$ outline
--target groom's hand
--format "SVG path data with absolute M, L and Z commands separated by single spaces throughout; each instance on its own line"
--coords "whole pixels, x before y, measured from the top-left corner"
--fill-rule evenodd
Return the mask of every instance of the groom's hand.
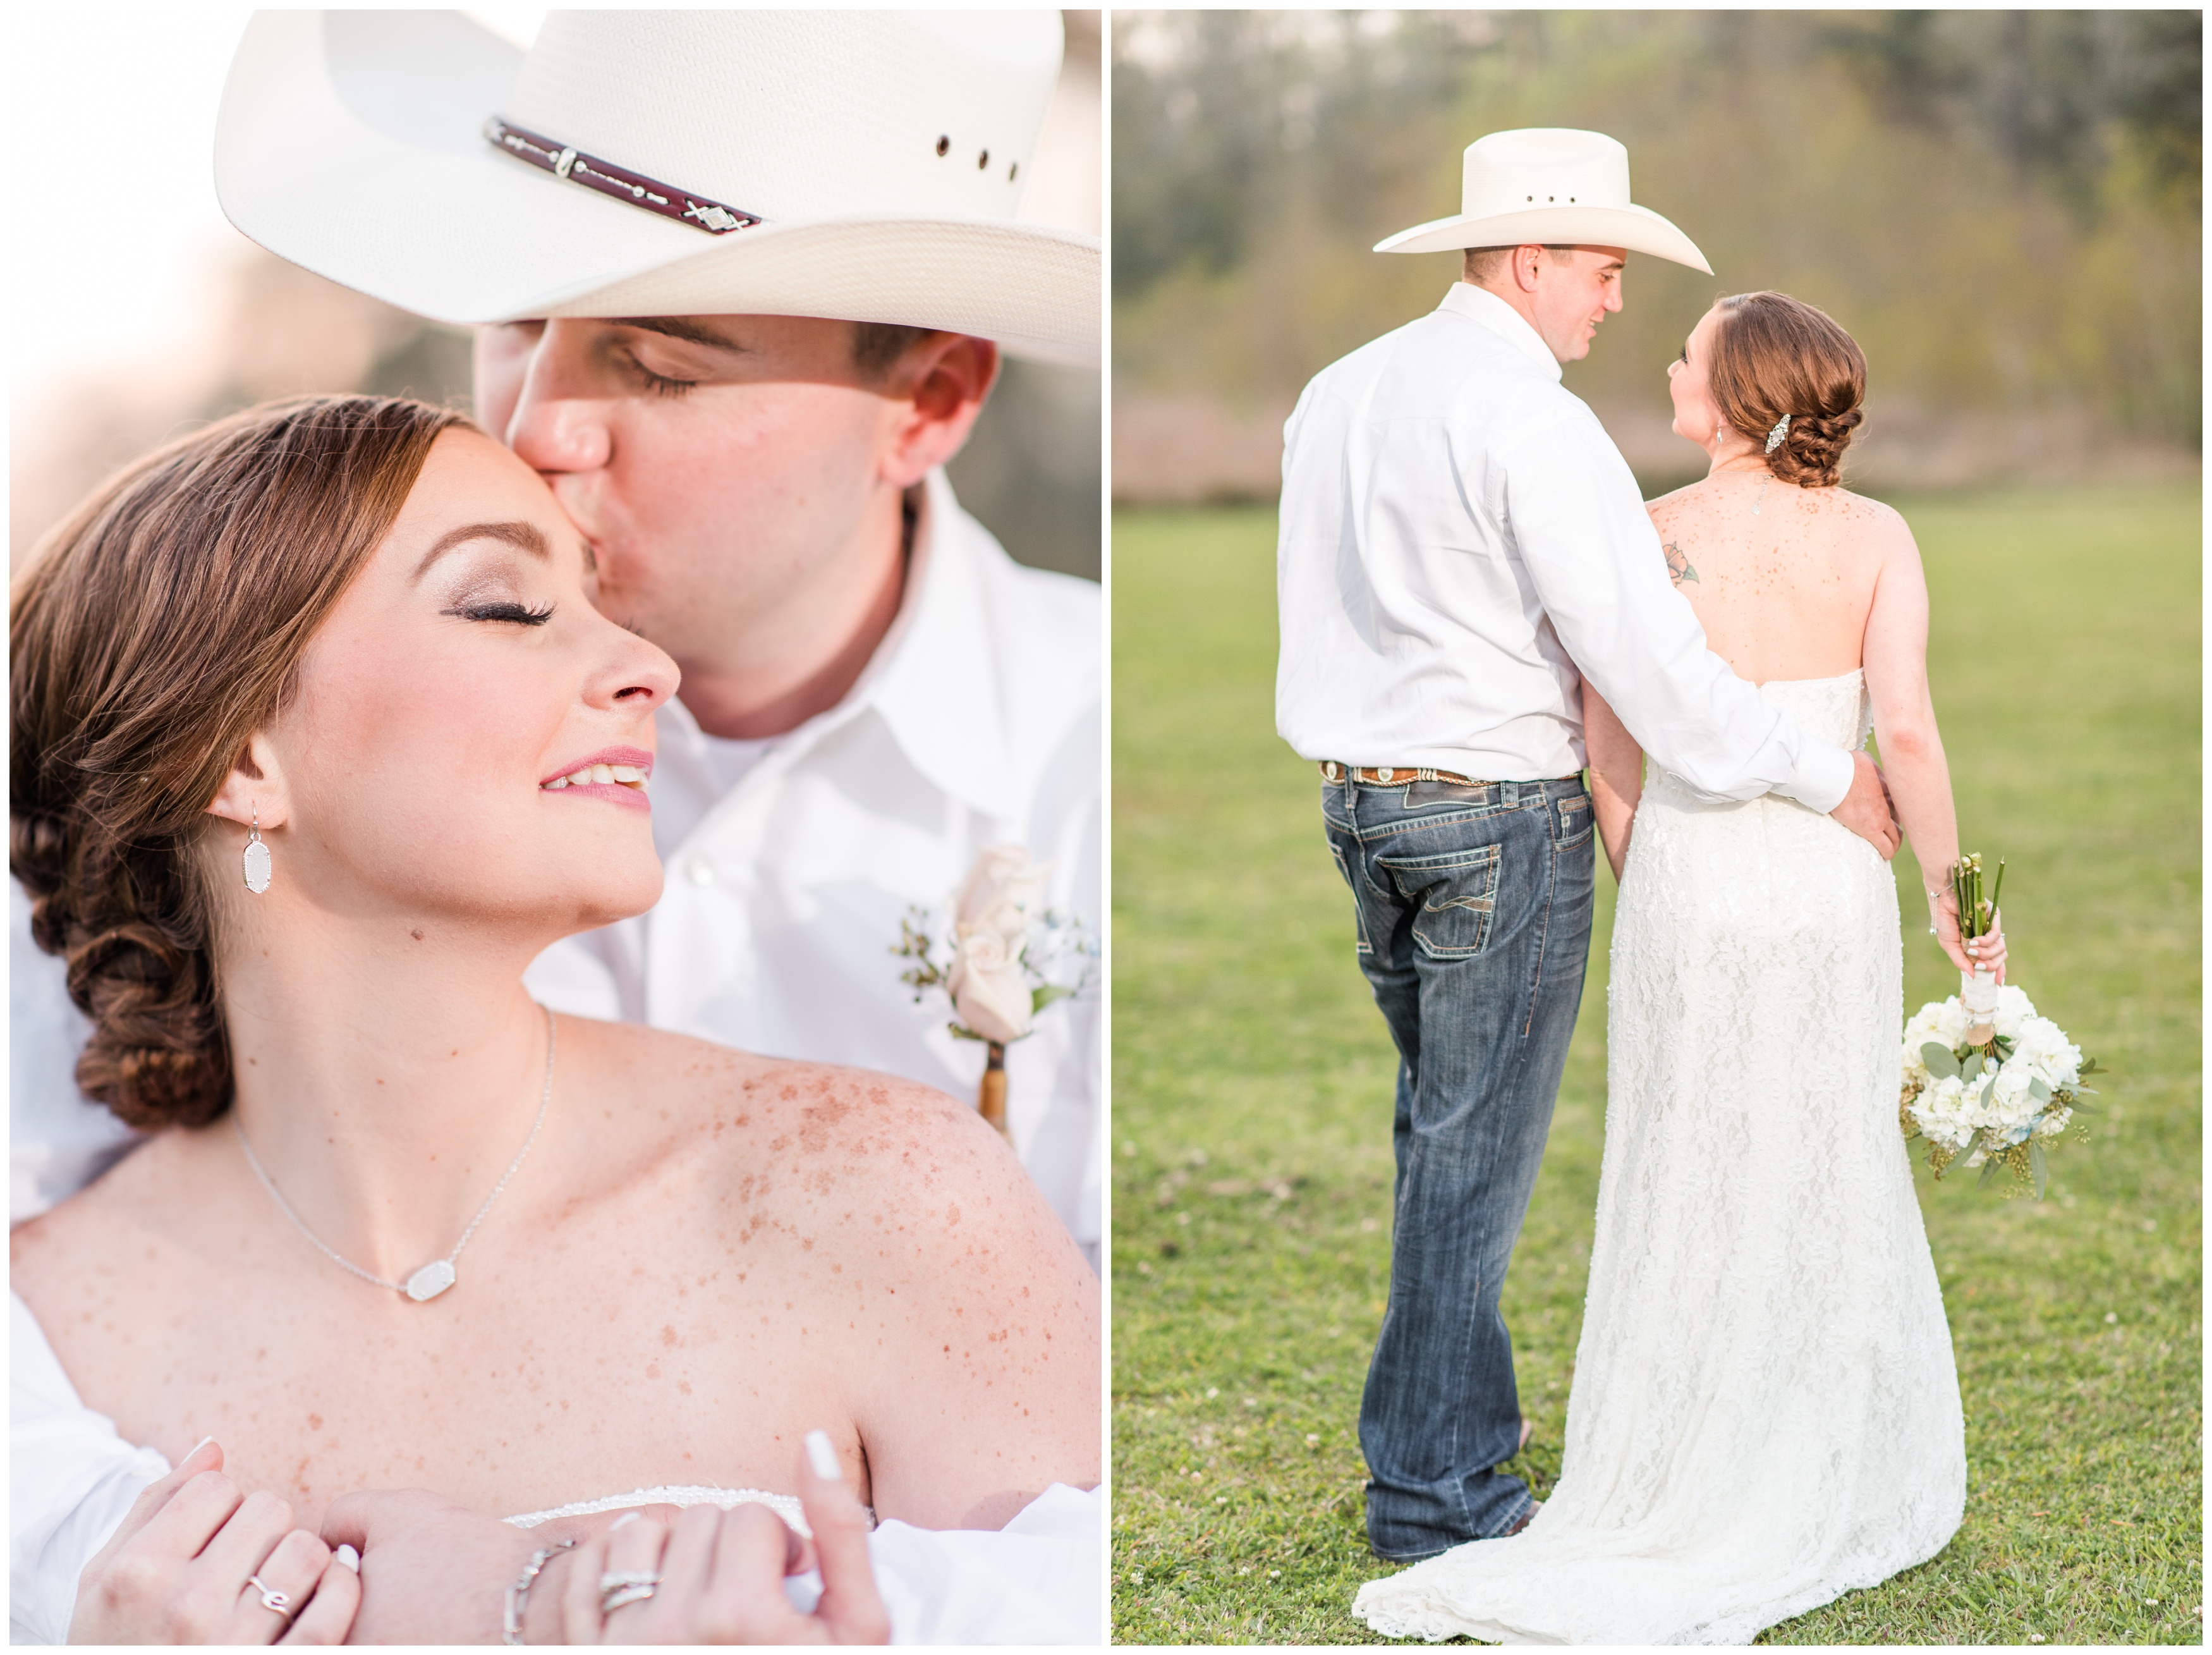
M 360 1554 L 362 1601 L 348 1641 L 357 1643 L 499 1643 L 501 1640 L 506 1589 L 518 1579 L 530 1555 L 539 1548 L 566 1538 L 586 1539 L 611 1521 L 607 1516 L 549 1522 L 538 1529 L 523 1530 L 423 1490 L 350 1492 L 331 1502 L 320 1530 L 330 1547 L 349 1543 Z M 557 1554 L 529 1597 L 530 1625 L 542 1642 L 554 1635 L 547 1628 L 558 1623 L 558 1567 L 574 1554 Z
M 349 1493 L 331 1502 L 321 1526 L 323 1539 L 332 1548 L 349 1543 L 361 1555 L 362 1603 L 349 1638 L 354 1643 L 495 1643 L 501 1640 L 504 1586 L 517 1579 L 530 1554 L 544 1542 L 526 1532 L 427 1492 L 413 1491 Z
M 1892 859 L 1899 845 L 1899 833 L 1890 798 L 1879 767 L 1863 751 L 1852 753 L 1854 773 L 1850 789 L 1830 814 L 1853 833 L 1872 843 L 1885 861 Z

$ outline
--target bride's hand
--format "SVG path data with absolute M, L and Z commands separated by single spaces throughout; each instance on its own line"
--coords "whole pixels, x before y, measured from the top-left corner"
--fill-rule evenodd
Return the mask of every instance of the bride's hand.
M 669 1524 L 639 1514 L 629 1515 L 573 1553 L 562 1589 L 563 1636 L 570 1643 L 879 1644 L 890 1641 L 890 1621 L 876 1588 L 867 1544 L 869 1523 L 823 1433 L 817 1432 L 799 1457 L 799 1499 L 814 1537 L 801 1538 L 765 1506 L 750 1503 L 726 1512 L 714 1506 L 691 1506 Z M 602 1614 L 603 1577 L 628 1574 L 653 1580 L 651 1596 Z M 784 1592 L 785 1579 L 819 1568 L 821 1595 L 811 1614 L 799 1614 Z M 834 1476 L 810 1462 L 817 1452 Z
M 1991 970 L 2000 986 L 2004 983 L 2007 951 L 2002 924 L 2002 910 L 1993 910 L 1991 930 L 1981 938 L 1962 939 L 1955 897 L 1947 890 L 1939 894 L 1929 893 L 1930 918 L 1942 951 L 1962 972 L 1972 973 L 1978 968 Z
M 294 1527 L 290 1504 L 265 1492 L 244 1495 L 223 1472 L 222 1447 L 210 1439 L 143 1494 L 83 1573 L 69 1636 L 71 1643 L 337 1644 L 344 1640 L 359 1601 L 358 1580 L 316 1535 Z M 264 1591 L 289 1600 L 284 1611 L 264 1605 Z
M 1966 951 L 1980 968 L 1992 971 L 1998 984 L 2004 984 L 2007 957 L 2006 940 L 2002 931 L 2001 910 L 1992 910 L 1991 929 L 1984 936 L 1968 940 L 1966 945 Z

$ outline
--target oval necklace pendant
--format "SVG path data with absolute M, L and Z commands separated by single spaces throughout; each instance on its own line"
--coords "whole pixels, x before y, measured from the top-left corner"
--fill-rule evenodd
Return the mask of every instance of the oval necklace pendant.
M 426 1302 L 438 1296 L 454 1285 L 458 1276 L 455 1268 L 450 1260 L 440 1260 L 422 1267 L 407 1280 L 404 1291 L 409 1298 L 417 1303 Z

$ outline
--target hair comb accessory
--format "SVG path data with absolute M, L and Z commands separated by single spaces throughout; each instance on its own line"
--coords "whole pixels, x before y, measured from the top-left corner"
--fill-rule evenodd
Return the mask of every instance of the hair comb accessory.
M 1785 414 L 1771 429 L 1767 435 L 1764 452 L 1770 455 L 1781 443 L 1788 433 L 1791 422 L 1791 415 Z

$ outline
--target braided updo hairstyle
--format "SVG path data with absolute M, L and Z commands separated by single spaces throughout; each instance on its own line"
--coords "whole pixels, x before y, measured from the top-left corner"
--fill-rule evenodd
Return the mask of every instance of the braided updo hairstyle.
M 1806 488 L 1831 487 L 1839 483 L 1842 456 L 1861 420 L 1866 381 L 1866 359 L 1850 335 L 1822 311 L 1780 292 L 1763 291 L 1721 298 L 1719 323 L 1706 355 L 1709 392 L 1727 424 L 1760 444 L 1785 414 L 1791 423 L 1782 441 L 1765 459 L 1775 478 Z
M 31 901 L 33 940 L 66 962 L 69 994 L 95 1026 L 76 1070 L 79 1086 L 130 1126 L 204 1125 L 229 1106 L 234 1086 L 210 935 L 215 904 L 198 847 L 216 823 L 205 812 L 257 731 L 281 709 L 310 639 L 395 520 L 438 434 L 469 423 L 461 415 L 401 399 L 325 396 L 250 409 L 155 452 L 117 473 L 40 544 L 10 595 L 10 867 Z

